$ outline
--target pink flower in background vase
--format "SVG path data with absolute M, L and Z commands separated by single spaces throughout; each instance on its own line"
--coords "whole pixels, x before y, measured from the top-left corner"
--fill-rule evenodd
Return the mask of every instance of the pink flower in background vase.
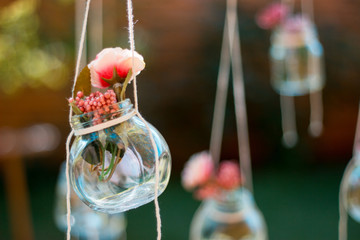
M 123 82 L 132 66 L 132 52 L 127 49 L 123 49 L 119 47 L 114 48 L 106 48 L 101 51 L 96 57 L 93 61 L 88 64 L 88 68 L 90 69 L 91 80 L 91 84 L 95 87 L 100 88 L 106 88 L 110 86 L 116 82 L 115 78 L 119 77 Z M 136 52 L 134 54 L 134 61 L 133 72 L 137 75 L 145 68 L 145 64 L 142 56 Z
M 194 194 L 195 198 L 199 200 L 202 200 L 214 197 L 218 194 L 219 194 L 219 189 L 217 185 L 213 184 L 207 184 L 197 190 Z
M 235 162 L 231 161 L 222 161 L 220 164 L 216 179 L 217 184 L 222 188 L 228 190 L 232 190 L 240 186 L 242 183 L 239 164 Z
M 260 27 L 264 29 L 271 29 L 275 27 L 279 24 L 286 18 L 289 12 L 289 10 L 287 6 L 283 4 L 279 3 L 273 3 L 260 12 L 256 17 L 256 21 L 259 26 Z
M 208 152 L 204 151 L 199 153 L 198 153 L 191 156 L 189 160 L 186 164 L 182 173 L 182 183 L 185 189 L 190 190 L 207 182 L 211 177 L 213 173 L 214 165 L 213 166 L 213 161 L 210 154 Z

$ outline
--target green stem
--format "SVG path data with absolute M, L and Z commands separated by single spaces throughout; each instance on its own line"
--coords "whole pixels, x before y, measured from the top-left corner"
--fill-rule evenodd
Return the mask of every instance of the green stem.
M 114 86 L 113 84 L 113 89 L 116 95 L 117 100 L 120 101 L 121 101 L 121 97 L 122 89 L 123 89 L 121 85 L 120 87 L 120 84 L 115 84 Z
M 116 154 L 115 154 L 117 147 L 115 149 L 111 149 L 112 153 L 112 156 L 110 164 L 106 172 L 105 173 L 106 176 L 110 171 L 110 169 L 111 171 L 113 167 Z
M 113 175 L 116 168 L 118 164 L 121 160 L 120 155 L 120 151 L 118 151 L 118 153 L 116 157 L 116 160 L 113 167 L 112 168 L 110 173 L 109 174 L 109 175 L 105 181 L 107 181 L 111 179 L 112 175 Z
M 84 113 L 76 106 L 75 102 L 72 102 L 68 104 L 71 106 L 73 112 L 77 115 L 81 115 Z
M 103 148 L 103 153 L 102 166 L 101 173 L 99 177 L 99 179 L 100 181 L 104 179 L 104 173 L 105 169 L 104 171 L 105 165 L 106 151 L 108 143 L 106 143 L 104 150 Z
M 122 91 L 121 89 L 120 99 L 121 101 L 125 100 L 125 93 L 127 86 L 131 79 L 132 75 L 132 70 L 131 68 L 128 72 L 127 76 L 123 84 Z

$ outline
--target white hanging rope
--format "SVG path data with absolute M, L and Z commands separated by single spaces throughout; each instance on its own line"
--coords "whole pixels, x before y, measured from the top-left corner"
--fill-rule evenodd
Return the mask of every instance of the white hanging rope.
M 221 146 L 223 134 L 224 121 L 226 108 L 226 102 L 228 89 L 230 66 L 230 58 L 229 37 L 228 30 L 229 28 L 228 23 L 228 19 L 229 18 L 225 17 L 225 22 L 223 36 L 221 53 L 217 83 L 213 120 L 211 132 L 210 145 L 209 151 L 216 166 L 220 160 L 220 156 Z
M 309 95 L 310 99 L 310 117 L 309 132 L 311 136 L 315 137 L 319 137 L 323 130 L 323 108 L 322 91 L 321 89 L 317 91 L 311 91 Z M 303 16 L 308 16 L 309 20 L 310 20 L 311 24 L 314 24 L 313 0 L 301 0 L 301 10 Z M 308 68 L 311 69 L 311 74 L 314 74 L 316 76 L 321 73 L 316 72 L 316 68 L 320 68 L 323 66 L 319 66 L 319 63 L 309 55 L 308 60 Z M 322 80 L 316 80 L 321 81 Z
M 353 157 L 350 161 L 345 169 L 340 185 L 339 198 L 339 217 L 338 228 L 339 240 L 347 240 L 347 225 L 348 219 L 347 212 L 344 200 L 346 200 L 347 187 L 347 183 L 345 182 L 349 179 L 349 175 L 351 174 L 350 168 L 351 170 L 355 160 L 355 156 L 353 156 Z
M 241 56 L 240 37 L 238 22 L 237 11 L 237 0 L 230 0 L 231 15 L 228 16 L 233 23 L 234 28 L 234 34 L 232 43 L 232 47 L 230 53 L 232 61 L 233 85 L 234 97 L 236 121 L 237 128 L 238 146 L 240 162 L 240 167 L 242 172 L 245 176 L 245 186 L 249 191 L 253 192 L 252 176 L 250 147 L 249 142 L 248 129 L 247 116 L 245 94 L 243 73 Z
M 154 151 L 155 157 L 155 189 L 154 198 L 155 212 L 157 223 L 157 240 L 160 240 L 162 235 L 161 230 L 161 220 L 160 209 L 158 200 L 159 178 L 159 158 L 157 148 L 152 134 L 149 125 L 141 115 L 138 110 L 138 103 L 137 88 L 136 77 L 134 73 L 133 77 L 134 97 L 135 108 L 136 114 L 141 120 L 144 124 L 149 134 L 150 140 Z M 132 66 L 134 66 L 134 59 L 135 47 L 134 30 L 133 9 L 132 0 L 127 0 L 127 8 L 129 29 L 129 41 L 132 54 Z
M 91 0 L 86 0 L 86 5 L 83 23 L 81 33 L 79 44 L 78 52 L 77 57 L 78 55 L 76 65 L 74 78 L 73 83 L 72 94 L 74 94 L 75 84 L 76 86 L 76 80 L 79 74 L 80 68 L 80 64 L 83 52 L 84 43 L 85 41 L 85 37 L 88 19 L 89 10 L 90 6 Z M 72 111 L 70 111 L 70 114 L 72 114 Z M 78 0 L 76 1 L 80 1 L 82 0 Z M 68 119 L 71 120 L 71 119 L 72 118 Z
M 296 144 L 298 139 L 298 135 L 296 129 L 296 119 L 294 102 L 294 98 L 295 97 L 282 95 L 280 93 L 280 98 L 281 114 L 282 118 L 283 138 L 283 144 L 287 147 L 292 147 Z
M 222 45 L 216 94 L 213 120 L 210 144 L 210 152 L 216 165 L 220 160 L 220 153 L 222 140 L 228 87 L 230 66 L 230 61 L 232 64 L 234 90 L 234 98 L 236 119 L 240 166 L 242 174 L 244 174 L 246 181 L 245 186 L 249 191 L 253 191 L 250 151 L 248 135 L 248 130 L 244 88 L 240 44 L 240 35 L 238 29 L 237 0 L 227 0 L 226 14 Z
M 74 133 L 72 130 L 71 132 L 67 138 L 66 145 L 66 170 L 67 191 L 66 195 L 67 211 L 67 240 L 71 240 L 71 213 L 70 192 L 71 192 L 70 185 L 69 166 L 70 150 L 70 143 Z M 80 38 L 76 64 L 75 73 L 72 90 L 72 97 L 73 95 L 77 77 L 78 77 L 83 49 L 84 43 L 87 24 L 88 14 L 90 6 L 91 0 L 87 0 L 85 10 L 83 25 Z M 70 106 L 69 115 L 69 125 L 71 122 L 72 114 L 72 110 Z
M 89 58 L 94 60 L 98 52 L 100 52 L 103 47 L 103 0 L 97 0 L 92 3 L 92 8 L 90 9 L 89 16 Z
M 358 112 L 356 128 L 355 133 L 353 148 L 353 155 L 355 156 L 360 150 L 360 104 L 359 102 Z
M 323 130 L 323 107 L 322 94 L 322 90 L 319 90 L 314 92 L 310 92 L 310 116 L 309 133 L 314 137 L 319 137 L 321 134 Z
M 303 15 L 306 14 L 308 16 L 310 21 L 313 22 L 314 20 L 313 2 L 313 0 L 301 0 L 301 10 Z
M 298 136 L 296 126 L 296 120 L 294 100 L 294 96 L 285 96 L 280 91 L 280 106 L 282 121 L 282 126 L 283 138 L 282 136 L 283 145 L 289 148 L 293 147 L 297 142 Z M 287 53 L 285 56 L 285 68 L 287 69 L 286 73 L 286 77 L 293 75 L 291 74 L 296 74 L 296 70 L 294 68 L 290 68 L 291 61 Z M 294 8 L 294 4 L 295 6 L 294 0 L 281 0 L 282 4 L 288 6 L 289 10 L 289 14 L 293 14 Z M 287 18 L 282 18 L 282 27 L 284 27 Z M 280 34 L 284 34 L 284 31 L 281 31 Z M 286 66 L 289 65 L 289 67 Z
M 65 167 L 66 175 L 66 205 L 67 213 L 66 217 L 67 223 L 67 240 L 70 240 L 71 238 L 71 234 L 70 236 L 71 230 L 71 210 L 70 195 L 71 191 L 69 171 L 69 158 L 70 152 L 69 148 L 71 140 L 73 136 L 73 131 L 71 131 L 71 132 L 68 136 L 66 142 L 66 169 Z
M 80 43 L 81 41 L 82 31 L 84 19 L 85 10 L 86 6 L 83 1 L 76 0 L 75 3 L 75 43 Z M 80 65 L 79 67 L 81 68 L 85 66 L 86 66 L 87 53 L 86 51 L 82 51 L 81 56 Z M 86 50 L 86 39 L 84 39 L 84 47 Z M 76 52 L 78 52 L 79 48 L 79 46 L 76 46 Z M 78 55 L 76 55 L 75 58 L 76 58 L 75 61 L 77 60 Z

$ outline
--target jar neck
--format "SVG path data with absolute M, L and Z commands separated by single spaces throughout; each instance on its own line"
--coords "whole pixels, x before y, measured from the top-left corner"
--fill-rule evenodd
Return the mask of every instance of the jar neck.
M 131 99 L 126 99 L 122 101 L 109 106 L 103 107 L 94 111 L 90 112 L 80 115 L 76 115 L 72 117 L 71 121 L 71 125 L 74 130 L 84 129 L 98 124 L 124 116 L 130 113 L 133 109 L 133 105 L 130 100 Z
M 217 197 L 213 199 L 214 203 L 215 204 L 218 211 L 227 212 L 241 211 L 241 210 L 250 205 L 252 205 L 253 201 L 253 198 L 251 194 L 246 188 L 243 187 L 232 191 L 224 191 Z
M 282 25 L 281 25 L 276 29 L 275 29 L 273 34 L 272 37 L 272 43 L 277 45 L 281 45 L 285 47 L 294 48 L 305 46 L 307 44 L 312 41 L 317 40 L 316 31 L 313 25 L 309 23 L 302 25 L 295 29 L 290 29 Z

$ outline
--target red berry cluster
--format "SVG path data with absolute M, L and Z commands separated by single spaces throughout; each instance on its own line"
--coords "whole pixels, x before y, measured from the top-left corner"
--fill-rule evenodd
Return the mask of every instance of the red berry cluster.
M 110 106 L 117 102 L 116 95 L 115 93 L 111 88 L 104 93 L 102 93 L 98 91 L 94 93 L 91 93 L 89 96 L 85 97 L 82 91 L 79 91 L 75 99 L 71 98 L 69 99 L 69 103 L 73 103 L 74 102 L 77 107 L 84 113 L 88 113 L 97 110 L 104 110 L 99 114 L 108 113 L 112 113 L 116 111 L 115 107 L 111 108 L 110 107 Z

